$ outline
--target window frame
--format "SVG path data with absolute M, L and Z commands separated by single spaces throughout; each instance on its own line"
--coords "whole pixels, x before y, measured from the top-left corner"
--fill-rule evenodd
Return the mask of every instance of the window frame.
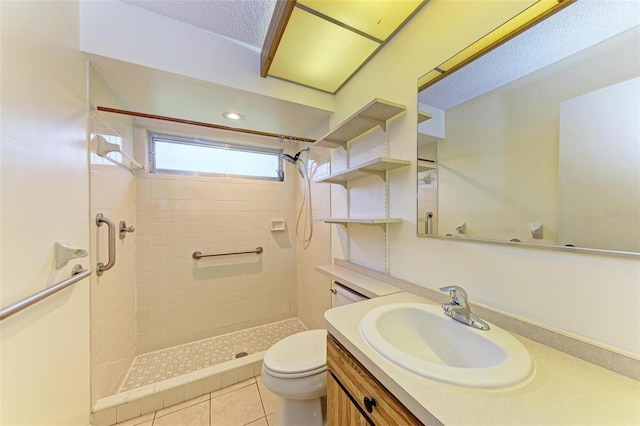
M 258 146 L 232 142 L 224 142 L 166 134 L 156 133 L 151 133 L 149 139 L 149 143 L 150 173 L 167 174 L 191 176 L 219 177 L 221 178 L 244 179 L 279 181 L 284 181 L 283 158 L 284 149 L 278 148 L 258 147 Z M 225 173 L 206 172 L 170 169 L 164 169 L 156 167 L 156 141 L 218 149 L 223 149 L 268 155 L 275 155 L 277 158 L 277 176 L 266 176 L 244 175 Z

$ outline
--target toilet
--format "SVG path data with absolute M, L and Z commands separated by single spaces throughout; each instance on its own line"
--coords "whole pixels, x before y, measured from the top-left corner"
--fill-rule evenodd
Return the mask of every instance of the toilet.
M 276 395 L 275 426 L 321 426 L 325 424 L 327 383 L 326 370 L 326 342 L 327 332 L 323 329 L 300 332 L 287 337 L 277 342 L 267 350 L 264 356 L 262 371 L 262 380 L 266 388 Z M 336 282 L 331 290 L 334 294 L 331 306 L 335 307 L 367 299 L 367 297 L 361 295 Z

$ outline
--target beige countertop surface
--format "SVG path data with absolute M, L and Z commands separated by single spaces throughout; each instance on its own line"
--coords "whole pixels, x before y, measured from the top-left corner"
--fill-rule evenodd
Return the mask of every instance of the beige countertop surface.
M 528 350 L 535 364 L 535 375 L 526 383 L 511 389 L 499 390 L 476 390 L 445 384 L 428 379 L 403 369 L 375 352 L 364 340 L 359 331 L 360 320 L 371 309 L 385 304 L 406 302 L 423 303 L 434 303 L 426 299 L 408 292 L 400 292 L 328 310 L 325 314 L 325 321 L 329 332 L 390 391 L 415 415 L 426 424 L 434 424 L 434 418 L 446 425 L 579 425 L 583 426 L 590 425 L 640 425 L 640 382 L 590 363 L 518 335 L 513 334 Z
M 315 269 L 319 272 L 348 287 L 353 290 L 369 298 L 373 298 L 394 293 L 401 292 L 398 288 L 373 278 L 368 277 L 343 267 L 334 264 L 316 266 Z

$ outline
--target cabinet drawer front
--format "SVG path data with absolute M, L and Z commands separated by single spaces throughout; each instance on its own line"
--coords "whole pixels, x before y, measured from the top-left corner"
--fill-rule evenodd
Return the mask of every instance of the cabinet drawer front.
M 371 420 L 376 425 L 423 425 L 420 421 L 403 406 L 399 401 L 371 376 L 369 372 L 344 349 L 335 340 L 332 336 L 328 336 L 327 345 L 327 362 L 328 368 L 352 397 L 361 409 Z M 375 405 L 369 413 L 365 402 L 365 398 L 375 400 Z

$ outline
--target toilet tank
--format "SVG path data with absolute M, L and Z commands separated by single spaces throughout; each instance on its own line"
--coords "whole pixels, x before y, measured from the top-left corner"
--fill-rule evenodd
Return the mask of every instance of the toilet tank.
M 333 297 L 332 298 L 332 307 L 336 307 L 345 305 L 368 299 L 369 298 L 348 288 L 342 284 L 336 281 L 334 281 L 332 288 Z

